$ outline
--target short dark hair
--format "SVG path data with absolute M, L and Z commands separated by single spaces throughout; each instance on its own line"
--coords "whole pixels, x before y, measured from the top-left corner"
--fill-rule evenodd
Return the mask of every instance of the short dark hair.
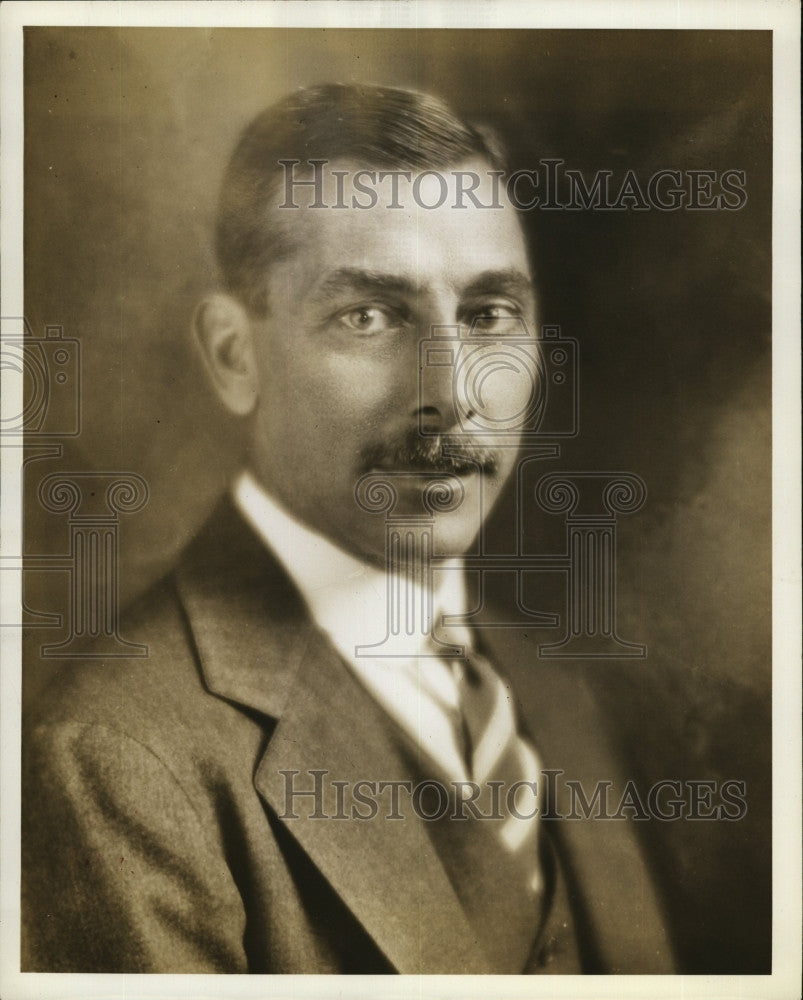
M 490 131 L 460 119 L 442 100 L 429 95 L 403 89 L 364 85 L 327 84 L 298 90 L 259 114 L 243 131 L 223 177 L 216 226 L 216 254 L 224 286 L 257 315 L 267 311 L 266 278 L 270 265 L 288 255 L 290 247 L 285 233 L 267 223 L 269 197 L 283 175 L 280 160 L 353 159 L 368 168 L 382 170 L 420 170 L 452 167 L 472 156 L 486 159 L 495 169 L 506 170 L 505 154 L 497 138 Z

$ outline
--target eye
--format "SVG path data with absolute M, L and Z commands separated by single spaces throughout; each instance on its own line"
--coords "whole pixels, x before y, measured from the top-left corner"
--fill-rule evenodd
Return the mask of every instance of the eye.
M 379 333 L 391 328 L 395 325 L 394 317 L 390 315 L 388 311 L 378 306 L 360 306 L 341 313 L 337 318 L 338 322 L 350 330 L 365 334 L 372 334 Z
M 512 303 L 495 301 L 483 305 L 472 311 L 469 319 L 472 332 L 478 334 L 491 333 L 501 336 L 522 335 L 521 309 Z

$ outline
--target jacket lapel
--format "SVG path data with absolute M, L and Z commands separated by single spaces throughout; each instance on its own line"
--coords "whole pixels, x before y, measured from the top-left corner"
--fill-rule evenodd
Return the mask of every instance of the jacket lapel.
M 412 775 L 383 712 L 357 682 L 325 637 L 315 628 L 301 598 L 287 575 L 226 499 L 188 552 L 177 573 L 177 584 L 194 635 L 204 678 L 212 694 L 278 720 L 255 773 L 255 787 L 400 974 L 491 972 L 422 822 L 411 809 L 409 792 L 400 791 L 401 820 L 389 819 L 391 786 L 354 788 L 360 782 L 409 782 Z M 287 793 L 312 789 L 317 779 L 323 795 L 301 796 Z M 378 805 L 377 815 L 370 819 L 351 818 L 371 812 L 371 799 Z M 369 804 L 353 798 L 361 789 Z
M 547 821 L 564 861 L 573 896 L 580 902 L 591 940 L 594 971 L 609 973 L 664 974 L 676 972 L 665 921 L 631 820 L 557 819 Z M 606 733 L 606 726 L 587 678 L 588 670 L 605 670 L 596 663 L 591 667 L 566 661 L 539 661 L 533 645 L 519 630 L 485 629 L 481 637 L 500 668 L 509 678 L 545 769 L 564 771 L 556 780 L 555 812 L 565 816 L 571 812 L 565 780 L 577 780 L 590 799 L 598 782 L 613 782 L 610 799 L 614 811 L 628 777 Z
M 255 786 L 400 973 L 489 972 L 479 946 L 449 882 L 423 822 L 411 810 L 409 793 L 401 792 L 399 811 L 405 819 L 391 820 L 390 785 L 381 790 L 380 782 L 410 782 L 410 769 L 396 745 L 387 719 L 322 639 L 308 650 L 290 700 L 258 768 Z M 323 798 L 309 796 L 288 802 L 288 772 L 297 772 L 298 788 L 311 789 L 314 771 L 322 771 Z M 365 819 L 353 817 L 370 814 L 373 808 L 353 796 L 361 791 L 380 806 L 376 816 Z M 343 782 L 340 803 L 336 799 L 334 781 Z M 330 819 L 315 818 L 316 808 Z

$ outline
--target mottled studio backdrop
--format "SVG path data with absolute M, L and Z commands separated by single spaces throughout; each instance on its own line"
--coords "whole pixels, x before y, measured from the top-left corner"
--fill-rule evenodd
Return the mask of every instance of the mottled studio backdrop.
M 648 644 L 642 669 L 662 678 L 677 706 L 678 737 L 703 759 L 717 759 L 725 777 L 749 779 L 750 815 L 744 826 L 744 854 L 736 857 L 738 907 L 755 907 L 757 926 L 767 927 L 768 884 L 770 609 L 770 375 L 771 39 L 769 33 L 694 32 L 32 29 L 25 36 L 25 308 L 36 336 L 53 323 L 82 342 L 82 433 L 65 443 L 63 458 L 30 465 L 30 487 L 51 470 L 132 470 L 147 479 L 151 500 L 141 513 L 122 519 L 121 591 L 126 600 L 167 568 L 238 466 L 242 436 L 206 387 L 189 335 L 193 305 L 214 280 L 211 229 L 220 176 L 239 131 L 255 113 L 290 89 L 320 81 L 362 81 L 409 86 L 440 94 L 467 116 L 492 124 L 505 135 L 518 168 L 555 156 L 588 176 L 605 169 L 649 178 L 656 170 L 745 170 L 747 202 L 739 211 L 533 211 L 525 218 L 536 242 L 542 318 L 580 342 L 581 434 L 531 477 L 559 468 L 632 471 L 648 483 L 648 504 L 619 526 L 619 624 L 621 637 Z M 69 545 L 65 518 L 43 512 L 34 495 L 27 506 L 27 552 L 64 553 Z M 66 607 L 68 578 L 65 573 L 29 572 L 26 583 L 28 604 L 41 612 Z M 26 636 L 25 697 L 34 699 L 48 672 L 34 651 L 65 633 L 37 628 Z M 524 536 L 526 551 L 555 551 L 562 529 L 528 508 Z M 490 538 L 499 552 L 512 548 L 512 495 L 495 514 Z M 530 582 L 528 601 L 544 608 L 559 605 L 563 584 L 541 577 Z M 705 855 L 689 846 L 693 877 L 705 877 Z M 711 918 L 728 938 L 727 918 L 712 905 Z M 588 669 L 616 669 L 598 661 Z

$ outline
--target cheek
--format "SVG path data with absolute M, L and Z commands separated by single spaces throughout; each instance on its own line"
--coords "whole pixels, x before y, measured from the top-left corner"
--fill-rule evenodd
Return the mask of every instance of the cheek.
M 295 350 L 284 350 L 280 347 L 262 360 L 263 411 L 269 419 L 280 415 L 301 433 L 318 436 L 322 440 L 342 439 L 343 435 L 359 434 L 362 429 L 376 426 L 383 414 L 392 410 L 394 403 L 394 391 L 399 382 L 391 367 L 375 358 L 353 355 L 305 354 Z
M 364 423 L 394 409 L 399 383 L 398 373 L 391 366 L 375 358 L 351 356 L 329 358 L 319 369 L 323 390 L 332 401 L 333 408 L 339 413 Z
M 540 385 L 536 353 L 526 347 L 499 342 L 476 350 L 466 352 L 456 373 L 454 391 L 464 409 L 474 413 L 473 424 L 479 429 L 487 431 L 512 432 L 526 425 L 539 401 Z

